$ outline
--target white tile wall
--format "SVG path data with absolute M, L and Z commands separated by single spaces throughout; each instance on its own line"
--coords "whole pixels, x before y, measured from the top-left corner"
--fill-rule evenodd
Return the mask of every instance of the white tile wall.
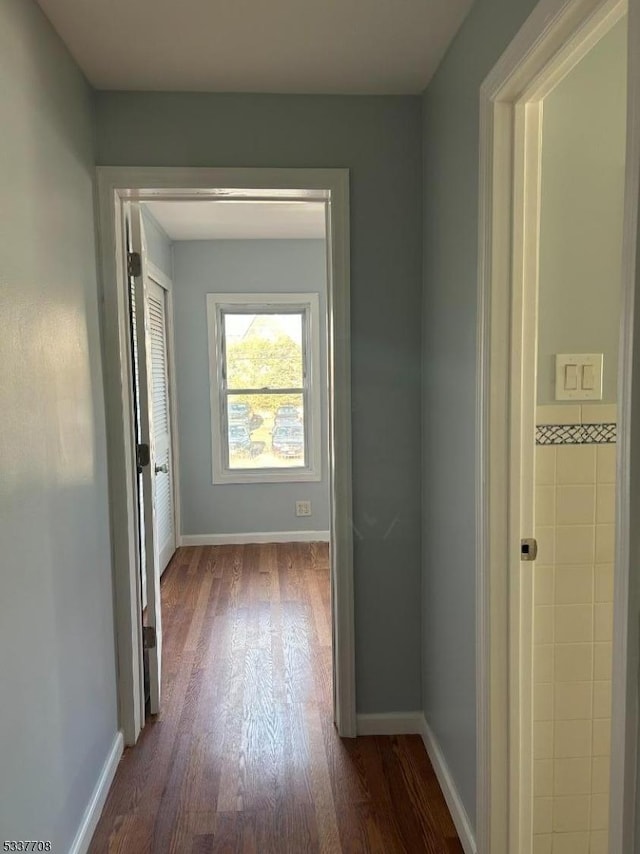
M 536 446 L 536 536 L 540 547 L 534 571 L 534 854 L 608 854 L 607 834 L 609 793 L 614 522 L 615 518 L 615 445 Z M 539 407 L 538 424 L 612 423 L 616 418 L 615 406 L 599 405 Z

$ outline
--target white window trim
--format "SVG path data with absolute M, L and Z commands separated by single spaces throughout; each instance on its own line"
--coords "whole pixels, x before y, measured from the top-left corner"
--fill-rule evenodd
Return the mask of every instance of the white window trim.
M 322 480 L 322 451 L 321 394 L 322 386 L 320 352 L 320 318 L 319 297 L 317 293 L 207 293 L 207 306 L 212 452 L 212 484 L 273 483 L 309 482 Z M 308 392 L 309 412 L 305 414 L 307 429 L 307 465 L 303 467 L 251 469 L 230 469 L 226 464 L 226 442 L 223 433 L 223 414 L 221 404 L 221 383 L 222 379 L 221 348 L 219 316 L 221 310 L 236 307 L 246 310 L 253 307 L 257 312 L 270 310 L 279 305 L 307 310 L 309 319 L 307 348 L 308 362 Z

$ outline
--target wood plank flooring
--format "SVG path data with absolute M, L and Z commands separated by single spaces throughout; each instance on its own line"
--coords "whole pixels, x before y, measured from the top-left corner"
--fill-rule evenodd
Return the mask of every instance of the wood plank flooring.
M 328 548 L 325 544 L 284 544 L 179 548 L 162 580 L 163 638 L 163 712 L 146 726 L 137 745 L 125 752 L 89 851 L 125 854 L 210 854 L 216 852 L 251 854 L 361 854 L 419 854 L 452 854 L 462 850 L 432 768 L 419 736 L 338 738 L 332 723 L 331 640 Z

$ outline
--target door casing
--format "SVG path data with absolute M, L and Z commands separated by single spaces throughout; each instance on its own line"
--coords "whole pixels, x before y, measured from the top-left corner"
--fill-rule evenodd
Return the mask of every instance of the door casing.
M 135 459 L 132 428 L 131 365 L 124 252 L 123 204 L 128 201 L 175 200 L 289 200 L 326 202 L 329 354 L 328 369 L 330 391 L 329 432 L 331 519 L 334 718 L 340 736 L 355 737 L 356 729 L 351 432 L 349 201 L 349 171 L 345 169 L 314 169 L 97 167 L 102 300 L 103 352 L 105 376 L 115 619 L 118 671 L 119 724 L 127 745 L 135 744 L 144 723 L 144 704 L 141 626 L 139 616 L 140 587 L 135 528 Z
M 629 53 L 627 147 L 621 337 L 618 401 L 618 476 L 614 623 L 610 854 L 626 854 L 634 849 L 637 738 L 638 644 L 639 591 L 631 573 L 630 555 L 640 549 L 640 532 L 629 524 L 633 507 L 640 514 L 640 463 L 631 464 L 640 453 L 640 437 L 631 440 L 631 412 L 640 406 L 640 326 L 634 327 L 633 311 L 639 271 L 636 263 L 640 149 L 640 64 L 634 46 L 640 43 L 640 0 L 541 0 L 480 89 L 480 152 L 478 292 L 478 392 L 476 409 L 477 653 L 477 849 L 480 854 L 528 854 L 531 850 L 531 683 L 532 581 L 520 571 L 520 538 L 533 535 L 533 384 L 535 360 L 541 130 L 541 101 L 618 19 L 628 11 Z

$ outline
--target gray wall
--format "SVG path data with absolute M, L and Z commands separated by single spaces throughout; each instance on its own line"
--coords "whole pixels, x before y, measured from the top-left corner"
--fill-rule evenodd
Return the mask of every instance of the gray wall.
M 141 208 L 147 247 L 147 255 L 150 261 L 164 273 L 167 277 L 172 278 L 173 271 L 172 250 L 172 242 L 150 212 L 143 203 Z
M 476 773 L 475 680 L 475 439 L 478 189 L 479 87 L 535 4 L 535 0 L 477 0 L 423 98 L 424 182 L 423 401 L 423 701 L 427 719 L 437 738 L 472 822 L 475 818 Z
M 309 167 L 349 167 L 351 183 L 353 461 L 355 545 L 355 578 L 358 710 L 363 713 L 420 708 L 420 390 L 421 190 L 421 151 L 420 98 L 414 97 L 343 97 L 119 93 L 100 92 L 96 94 L 98 163 L 108 165 Z
M 0 840 L 50 839 L 56 852 L 68 851 L 116 733 L 117 722 L 112 595 L 107 496 L 105 424 L 99 338 L 93 217 L 93 134 L 90 90 L 37 6 L 29 0 L 1 0 L 0 13 L 0 366 L 0 540 L 2 544 L 0 615 Z
M 540 255 L 538 363 L 538 404 L 555 402 L 555 353 L 604 353 L 603 401 L 616 402 L 619 327 L 626 120 L 626 19 L 619 22 L 587 55 L 545 100 L 543 111 L 542 188 Z
M 182 241 L 174 243 L 174 308 L 177 393 L 180 449 L 180 486 L 183 534 L 213 534 L 305 530 L 329 530 L 328 463 L 327 459 L 326 294 L 325 240 L 223 240 L 218 241 Z M 211 469 L 212 457 L 206 294 L 213 292 L 241 293 L 296 292 L 314 292 L 320 295 L 322 351 L 322 482 L 212 485 Z M 312 517 L 295 517 L 296 499 L 312 500 Z

